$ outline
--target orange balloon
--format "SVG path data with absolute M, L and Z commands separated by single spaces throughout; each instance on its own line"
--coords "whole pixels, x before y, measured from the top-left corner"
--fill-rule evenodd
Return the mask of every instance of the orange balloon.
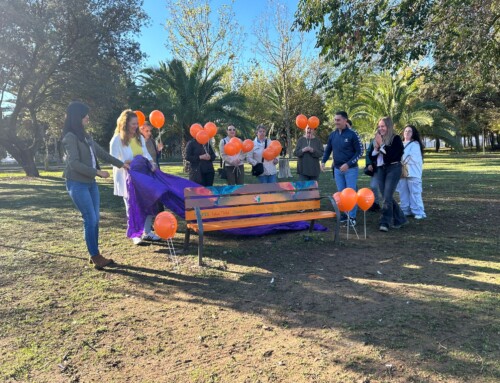
M 341 198 L 342 204 L 345 210 L 343 211 L 351 211 L 356 205 L 358 197 L 357 194 L 355 190 L 351 188 L 345 188 L 341 193 Z
M 281 143 L 277 140 L 272 140 L 269 146 L 269 147 L 274 149 L 274 150 L 277 154 L 277 155 L 281 153 L 282 149 L 282 147 Z
M 301 114 L 296 117 L 296 123 L 297 127 L 301 129 L 305 129 L 307 127 L 308 121 L 307 117 L 305 115 Z
M 150 113 L 149 118 L 150 123 L 155 127 L 159 129 L 164 125 L 165 121 L 165 120 L 164 116 L 162 112 L 158 110 L 155 110 Z
M 237 153 L 241 151 L 242 149 L 242 143 L 241 139 L 240 139 L 236 137 L 232 137 L 229 142 L 233 144 L 236 148 L 237 149 Z
M 203 131 L 205 130 L 200 130 L 196 135 L 196 141 L 201 144 L 204 145 L 208 143 L 210 139 L 210 137 L 207 132 Z
M 268 147 L 263 152 L 263 158 L 268 161 L 272 161 L 277 155 L 273 149 L 274 148 Z
M 244 153 L 250 152 L 253 148 L 254 146 L 254 142 L 252 140 L 248 139 L 247 139 L 243 141 L 242 145 L 242 149 Z
M 196 139 L 197 133 L 202 130 L 203 130 L 203 127 L 198 123 L 194 123 L 196 124 L 192 124 L 190 128 L 190 135 L 194 138 Z
M 266 148 L 270 150 L 268 151 L 271 152 L 273 157 L 273 159 L 279 156 L 281 152 L 279 152 L 277 147 L 275 146 L 276 147 L 272 147 Z
M 165 211 L 158 214 L 155 219 L 154 223 L 154 227 L 155 233 L 163 239 L 167 239 L 172 238 L 175 234 L 177 230 L 177 221 L 174 215 L 169 212 Z
M 139 125 L 140 126 L 144 125 L 145 121 L 145 117 L 144 113 L 138 110 L 134 111 L 137 116 Z
M 375 200 L 375 198 L 374 194 L 372 190 L 368 188 L 363 188 L 358 191 L 357 203 L 360 208 L 364 211 L 367 211 L 373 204 Z
M 337 206 L 341 212 L 342 212 L 346 211 L 343 206 L 341 198 L 341 193 L 339 192 L 337 192 L 333 194 L 333 197 L 337 205 Z
M 216 135 L 217 131 L 217 129 L 216 125 L 212 122 L 207 122 L 204 126 L 204 130 L 206 131 L 210 138 L 212 138 Z
M 308 120 L 308 126 L 313 129 L 315 129 L 319 126 L 320 120 L 315 116 L 311 116 Z
M 233 156 L 239 153 L 238 149 L 234 143 L 230 142 L 228 142 L 228 143 L 224 145 L 224 153 L 229 156 Z

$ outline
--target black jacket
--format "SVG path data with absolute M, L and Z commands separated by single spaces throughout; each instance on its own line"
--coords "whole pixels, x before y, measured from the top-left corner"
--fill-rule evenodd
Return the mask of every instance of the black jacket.
M 213 162 L 216 156 L 214 151 L 210 144 L 202 145 L 198 143 L 195 139 L 190 140 L 186 147 L 186 160 L 190 162 L 190 166 L 193 171 L 199 170 L 202 173 L 209 173 L 214 172 Z M 200 160 L 199 156 L 206 153 L 206 149 L 210 155 L 211 159 L 210 161 L 204 160 Z
M 381 147 L 379 151 L 383 156 L 384 164 L 387 165 L 396 162 L 400 162 L 404 151 L 404 147 L 403 143 L 401 139 L 398 135 L 395 135 L 390 145 L 386 145 Z M 373 156 L 373 150 L 369 153 L 372 165 L 376 166 L 377 162 L 377 155 Z

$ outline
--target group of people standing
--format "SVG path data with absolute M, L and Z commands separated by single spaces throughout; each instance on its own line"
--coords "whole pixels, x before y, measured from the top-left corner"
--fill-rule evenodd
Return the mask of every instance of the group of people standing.
M 264 183 L 273 183 L 277 182 L 277 172 L 276 165 L 279 161 L 276 158 L 270 161 L 263 158 L 263 151 L 270 145 L 271 141 L 266 135 L 267 130 L 264 125 L 259 125 L 256 130 L 253 149 L 247 153 L 240 152 L 234 155 L 230 156 L 225 153 L 224 147 L 237 133 L 236 129 L 233 125 L 227 126 L 227 135 L 219 142 L 219 152 L 221 156 L 222 167 L 225 171 L 228 185 L 240 185 L 244 184 L 245 177 L 244 170 L 244 163 L 247 162 L 253 166 L 261 163 L 263 167 L 263 172 L 258 177 L 259 182 Z M 204 186 L 212 186 L 214 181 L 215 173 L 213 162 L 216 156 L 210 142 L 203 145 L 193 139 L 188 142 L 186 149 L 186 160 L 190 162 L 189 179 Z
M 230 124 L 227 128 L 227 135 L 219 142 L 219 151 L 221 158 L 221 166 L 224 170 L 228 185 L 242 185 L 245 181 L 244 162 L 248 163 L 253 167 L 262 163 L 262 173 L 256 176 L 260 183 L 277 183 L 277 169 L 278 159 L 266 160 L 263 156 L 263 151 L 271 145 L 271 140 L 266 136 L 267 130 L 264 125 L 258 125 L 256 129 L 256 136 L 253 142 L 253 149 L 247 153 L 241 151 L 234 155 L 227 155 L 223 148 L 232 138 L 237 137 L 237 129 Z M 297 172 L 300 180 L 317 180 L 321 171 L 319 161 L 324 151 L 322 143 L 314 134 L 314 129 L 307 127 L 304 136 L 299 138 L 294 153 L 298 160 Z M 190 162 L 189 179 L 204 186 L 212 186 L 214 181 L 215 173 L 213 162 L 216 156 L 210 143 L 203 145 L 193 139 L 186 145 L 186 160 Z
M 381 207 L 381 216 L 379 222 L 379 231 L 388 232 L 390 228 L 398 229 L 409 223 L 407 217 L 412 215 L 417 219 L 422 219 L 426 217 L 422 199 L 422 180 L 423 146 L 417 129 L 411 125 L 406 126 L 404 130 L 404 141 L 396 134 L 391 117 L 383 117 L 378 121 L 376 134 L 370 144 L 366 154 L 366 164 L 365 173 L 372 177 L 370 185 L 376 197 L 374 206 L 374 210 Z M 339 192 L 348 187 L 357 190 L 357 181 L 359 172 L 358 161 L 363 153 L 363 146 L 358 135 L 352 128 L 346 112 L 342 111 L 336 113 L 334 121 L 336 128 L 329 136 L 321 165 L 322 169 L 333 152 L 333 176 Z M 356 226 L 356 207 L 349 212 L 349 216 L 345 215 L 340 220 L 351 226 Z M 395 190 L 399 190 L 401 207 L 394 198 Z M 406 177 L 402 177 L 402 167 L 407 165 L 408 173 Z
M 151 132 L 152 127 L 147 123 L 139 127 L 137 115 L 130 109 L 123 111 L 118 118 L 115 133 L 111 140 L 109 153 L 92 140 L 85 128 L 89 121 L 89 107 L 81 102 L 72 102 L 67 109 L 62 141 L 66 159 L 65 179 L 68 193 L 82 216 L 84 223 L 84 235 L 91 262 L 95 268 L 100 269 L 113 263 L 112 259 L 105 258 L 100 252 L 98 244 L 99 230 L 99 210 L 100 198 L 95 177 L 109 178 L 109 173 L 100 169 L 98 158 L 113 165 L 114 194 L 123 198 L 127 217 L 129 213 L 129 198 L 126 185 L 127 172 L 134 157 L 140 155 L 149 160 L 152 170 L 159 168 L 158 158 L 164 145 L 153 140 Z M 399 228 L 408 223 L 407 216 L 412 215 L 417 219 L 426 218 L 422 200 L 422 174 L 423 148 L 418 131 L 413 125 L 405 126 L 404 141 L 395 133 L 392 121 L 388 116 L 379 120 L 376 133 L 367 152 L 367 173 L 373 176 L 371 184 L 382 210 L 379 226 L 380 231 L 386 232 L 391 228 Z M 333 159 L 332 172 L 338 191 L 348 188 L 357 190 L 358 162 L 363 153 L 363 146 L 359 136 L 354 130 L 346 112 L 340 111 L 335 114 L 335 129 L 329 136 L 325 148 L 315 134 L 315 130 L 308 127 L 298 141 L 294 153 L 298 160 L 297 171 L 300 180 L 317 180 L 321 171 L 325 171 L 325 164 L 332 154 Z M 265 125 L 258 125 L 253 148 L 248 154 L 241 152 L 231 156 L 225 154 L 224 147 L 237 133 L 236 128 L 231 124 L 227 129 L 227 135 L 218 145 L 229 186 L 244 184 L 244 161 L 255 167 L 261 163 L 261 173 L 256 175 L 261 183 L 277 183 L 277 158 L 270 160 L 263 159 L 263 152 L 271 143 Z M 189 179 L 204 186 L 212 186 L 216 170 L 213 165 L 216 155 L 210 143 L 203 145 L 192 139 L 186 147 L 186 158 L 190 165 Z M 133 238 L 135 245 L 144 240 L 160 240 L 152 230 L 153 216 L 146 216 L 142 238 Z M 356 226 L 356 207 L 341 219 L 349 225 Z M 397 187 L 400 194 L 401 207 L 393 197 Z M 401 178 L 403 164 L 408 167 L 408 177 Z

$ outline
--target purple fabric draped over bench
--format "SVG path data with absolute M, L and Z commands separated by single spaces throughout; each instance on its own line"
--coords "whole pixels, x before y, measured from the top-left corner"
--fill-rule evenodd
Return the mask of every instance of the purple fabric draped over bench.
M 165 207 L 184 219 L 185 218 L 184 199 L 184 189 L 187 187 L 199 187 L 201 185 L 186 179 L 165 173 L 160 170 L 153 172 L 150 164 L 148 160 L 141 156 L 136 156 L 130 165 L 130 169 L 127 179 L 127 187 L 129 195 L 129 211 L 127 235 L 129 238 L 140 237 L 142 234 L 145 220 L 147 215 L 156 215 L 158 212 L 158 202 L 161 202 Z M 304 221 L 273 225 L 266 225 L 248 228 L 224 230 L 223 232 L 236 235 L 257 236 L 284 231 L 296 231 L 309 229 L 309 223 Z M 319 224 L 314 224 L 314 230 L 319 231 L 326 231 L 327 228 Z

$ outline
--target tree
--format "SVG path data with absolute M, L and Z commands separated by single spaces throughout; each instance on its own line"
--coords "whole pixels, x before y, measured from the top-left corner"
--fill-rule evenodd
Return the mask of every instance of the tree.
M 289 11 L 285 4 L 269 0 L 268 5 L 269 9 L 260 20 L 255 29 L 255 33 L 259 41 L 256 50 L 264 60 L 271 67 L 274 72 L 274 77 L 277 82 L 274 87 L 276 94 L 281 96 L 274 99 L 280 104 L 275 103 L 275 107 L 279 109 L 280 121 L 284 128 L 286 136 L 286 147 L 291 148 L 291 125 L 290 120 L 291 112 L 290 108 L 291 82 L 293 75 L 298 73 L 298 65 L 301 61 L 301 56 L 303 40 L 302 33 L 292 31 L 292 23 L 289 16 Z M 293 151 L 289 151 L 290 158 Z
M 478 94 L 487 95 L 497 109 L 499 96 L 500 21 L 500 3 L 496 0 L 473 1 L 467 0 L 399 0 L 395 1 L 379 0 L 338 0 L 328 1 L 300 0 L 295 23 L 300 30 L 309 31 L 313 29 L 317 31 L 317 46 L 322 49 L 322 54 L 338 68 L 349 69 L 355 71 L 361 67 L 384 68 L 393 70 L 404 67 L 415 62 L 419 62 L 419 68 L 426 76 L 426 81 L 434 85 L 437 79 L 443 84 L 473 98 Z
M 240 82 L 236 85 L 238 92 L 245 96 L 246 101 L 245 114 L 246 118 L 252 123 L 251 128 L 247 132 L 247 138 L 254 134 L 256 126 L 259 124 L 263 124 L 269 126 L 274 122 L 273 109 L 266 95 L 272 92 L 272 87 L 271 82 L 268 77 L 268 73 L 260 66 L 256 66 L 245 70 L 239 78 Z
M 222 5 L 217 11 L 217 20 L 212 19 L 212 9 L 210 5 L 210 0 L 169 0 L 166 5 L 170 15 L 166 22 L 166 28 L 168 32 L 168 39 L 166 46 L 172 53 L 174 58 L 180 59 L 190 70 L 197 63 L 204 59 L 205 76 L 211 71 L 232 65 L 238 60 L 243 40 L 243 32 L 237 21 L 231 5 Z
M 226 68 L 208 74 L 208 78 L 204 73 L 206 66 L 205 60 L 200 60 L 188 71 L 180 60 L 174 59 L 168 63 L 160 63 L 160 68 L 149 68 L 143 71 L 144 89 L 154 95 L 165 108 L 164 113 L 173 123 L 172 127 L 180 134 L 182 139 L 183 156 L 185 160 L 185 146 L 190 137 L 189 128 L 194 123 L 203 123 L 212 121 L 219 125 L 223 123 L 245 123 L 246 121 L 242 114 L 242 110 L 245 104 L 245 99 L 241 94 L 231 91 L 226 91 L 222 84 L 222 81 Z
M 458 89 L 455 83 L 451 83 L 438 74 L 432 75 L 432 83 L 428 83 L 424 92 L 426 98 L 438 100 L 441 103 L 460 120 L 460 130 L 458 133 L 466 140 L 471 137 L 475 138 L 477 151 L 481 150 L 479 135 L 485 137 L 490 136 L 490 146 L 496 145 L 491 139 L 495 131 L 498 131 L 498 109 L 500 106 L 500 93 L 497 86 L 493 84 L 483 83 L 483 79 L 477 76 L 477 87 L 468 91 L 462 89 Z M 467 146 L 468 142 L 464 141 L 464 146 Z
M 132 38 L 133 34 L 139 32 L 140 27 L 147 18 L 140 8 L 142 1 L 138 0 L 35 0 L 31 1 L 5 0 L 0 8 L 0 112 L 0 143 L 23 167 L 28 176 L 39 176 L 33 157 L 43 141 L 46 129 L 56 120 L 55 115 L 59 116 L 57 123 L 62 124 L 63 111 L 68 102 L 77 98 L 85 101 L 98 110 L 104 110 L 115 98 L 115 94 L 122 85 L 121 78 L 131 71 L 142 57 L 138 45 Z M 46 120 L 40 121 L 42 114 Z
M 371 137 L 379 119 L 384 116 L 390 116 L 394 123 L 396 129 L 401 132 L 406 124 L 415 125 L 424 135 L 442 139 L 456 149 L 460 149 L 460 141 L 457 137 L 457 119 L 446 111 L 443 105 L 435 101 L 421 100 L 420 91 L 423 79 L 413 77 L 410 70 L 401 71 L 394 75 L 387 71 L 366 76 L 365 80 L 359 85 L 357 97 L 351 106 L 352 119 L 359 118 L 359 124 L 356 125 L 357 129 Z

